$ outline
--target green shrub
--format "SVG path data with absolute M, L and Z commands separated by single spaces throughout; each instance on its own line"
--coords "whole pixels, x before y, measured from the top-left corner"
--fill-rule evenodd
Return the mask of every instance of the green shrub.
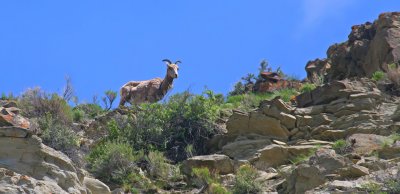
M 301 94 L 302 93 L 309 92 L 315 89 L 316 87 L 316 85 L 311 83 L 305 83 L 305 85 L 304 83 L 300 89 Z
M 18 104 L 21 109 L 22 115 L 31 118 L 37 118 L 44 117 L 48 114 L 52 115 L 53 119 L 57 120 L 57 122 L 61 122 L 66 124 L 71 122 L 73 116 L 71 107 L 68 104 L 63 98 L 58 95 L 54 93 L 52 94 L 48 94 L 39 88 L 35 88 L 33 89 L 29 89 L 21 95 L 21 96 L 18 100 Z
M 156 186 L 152 183 L 150 179 L 139 173 L 130 173 L 124 181 L 123 186 L 125 193 L 139 194 L 140 193 L 155 193 L 153 192 L 147 192 L 156 189 Z
M 297 156 L 290 159 L 289 160 L 292 164 L 296 165 L 300 163 L 302 163 L 309 160 L 315 153 L 320 146 L 321 145 L 317 145 L 316 147 L 309 150 L 308 153 L 304 154 L 301 154 Z
M 79 140 L 74 131 L 69 126 L 59 122 L 52 117 L 52 115 L 48 114 L 47 115 L 39 119 L 38 122 L 39 126 L 41 127 L 42 133 L 41 137 L 43 141 L 43 143 L 57 150 L 58 150 L 62 151 L 66 153 L 75 148 L 77 148 L 78 144 L 78 140 Z
M 82 110 L 78 109 L 73 109 L 73 121 L 76 122 L 82 122 L 84 118 L 85 114 L 86 113 Z
M 195 180 L 199 181 L 199 183 L 202 187 L 206 187 L 208 192 L 208 193 L 223 194 L 229 194 L 228 190 L 219 183 L 219 178 L 217 174 L 214 174 L 210 173 L 209 169 L 205 167 L 201 167 L 203 168 L 193 168 L 192 171 L 192 176 L 194 176 Z
M 244 94 L 245 92 L 245 85 L 240 81 L 238 82 L 234 85 L 234 86 L 233 90 L 229 92 L 229 96 L 240 95 Z
M 192 175 L 199 179 L 203 185 L 210 185 L 212 183 L 218 182 L 215 177 L 212 176 L 208 168 L 204 167 L 200 168 L 193 168 L 192 171 Z
M 333 149 L 339 154 L 343 154 L 349 151 L 348 149 L 352 146 L 349 146 L 347 142 L 345 141 L 347 140 L 341 139 L 336 141 L 335 141 L 333 145 L 332 144 L 332 149 Z
M 361 190 L 366 191 L 370 193 L 376 194 L 380 193 L 381 190 L 382 192 L 382 185 L 379 184 L 375 182 L 368 182 L 366 183 L 361 185 Z
M 384 185 L 387 189 L 389 194 L 396 194 L 400 193 L 400 180 L 395 179 L 391 179 L 386 181 L 385 180 Z
M 161 152 L 157 151 L 150 151 L 147 156 L 147 159 L 149 166 L 148 168 L 150 176 L 154 178 L 159 178 L 165 180 L 167 180 L 169 177 L 171 169 L 169 163 L 168 165 L 167 160 Z
M 0 100 L 15 100 L 15 95 L 14 97 L 13 93 L 10 92 L 8 95 L 6 93 L 2 92 Z
M 216 194 L 230 194 L 230 192 L 224 187 L 222 185 L 218 183 L 211 183 L 208 190 L 209 190 L 209 193 Z
M 104 113 L 105 112 L 102 108 L 102 107 L 97 104 L 88 103 L 86 104 L 80 104 L 75 107 L 74 108 L 74 109 L 78 109 L 84 112 L 85 118 L 92 119 L 93 119 L 98 116 Z
M 385 73 L 381 71 L 377 71 L 375 72 L 374 72 L 371 79 L 375 81 L 379 81 L 384 79 L 385 77 Z
M 135 153 L 130 145 L 125 143 L 118 143 L 106 142 L 95 147 L 89 154 L 87 158 L 89 165 L 89 171 L 93 173 L 96 177 L 108 183 L 122 184 L 130 178 L 128 177 L 133 175 L 138 173 L 136 162 L 144 158 L 143 152 L 139 152 Z
M 133 112 L 135 112 L 135 119 L 131 119 L 128 124 L 122 127 L 115 125 L 117 129 L 113 131 L 124 131 L 118 136 L 122 136 L 136 149 L 142 149 L 146 152 L 154 149 L 165 152 L 168 159 L 175 161 L 181 161 L 185 159 L 190 155 L 207 154 L 206 141 L 222 129 L 215 123 L 219 116 L 220 105 L 223 101 L 222 96 L 213 94 L 211 91 L 207 91 L 202 95 L 194 95 L 187 92 L 171 96 L 169 100 L 163 103 L 141 104 L 139 108 L 131 107 Z M 189 145 L 193 149 L 186 149 Z M 190 150 L 190 153 L 185 152 Z
M 262 187 L 260 182 L 256 181 L 257 176 L 257 170 L 251 166 L 249 165 L 242 165 L 238 170 L 236 174 L 235 180 L 235 184 L 233 189 L 233 193 L 258 193 L 262 191 Z
M 291 88 L 287 88 L 285 89 L 279 90 L 274 92 L 274 93 L 273 97 L 280 96 L 282 100 L 286 102 L 290 102 L 291 99 L 295 96 L 299 94 L 296 90 L 297 89 Z
M 247 93 L 249 94 L 245 94 L 233 96 L 228 96 L 228 97 L 225 104 L 221 106 L 223 107 L 221 108 L 238 109 L 242 111 L 249 111 L 258 107 L 261 101 L 265 100 L 270 99 L 274 96 L 273 95 L 272 93 Z
M 396 63 L 390 63 L 392 64 L 388 64 L 388 70 L 393 70 L 397 68 L 397 67 Z

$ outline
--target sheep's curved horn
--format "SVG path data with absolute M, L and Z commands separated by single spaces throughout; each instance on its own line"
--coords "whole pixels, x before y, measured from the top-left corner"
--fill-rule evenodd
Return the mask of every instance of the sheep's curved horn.
M 183 63 L 179 60 L 174 63 L 176 64 Z
M 173 63 L 168 59 L 163 59 L 165 60 L 161 60 L 166 63 L 168 64 L 166 65 L 169 65 Z

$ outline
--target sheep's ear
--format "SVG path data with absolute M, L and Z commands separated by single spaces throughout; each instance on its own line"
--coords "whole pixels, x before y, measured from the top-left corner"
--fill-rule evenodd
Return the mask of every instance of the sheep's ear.
M 165 59 L 161 61 L 165 62 L 168 66 L 169 65 L 173 63 L 168 59 Z

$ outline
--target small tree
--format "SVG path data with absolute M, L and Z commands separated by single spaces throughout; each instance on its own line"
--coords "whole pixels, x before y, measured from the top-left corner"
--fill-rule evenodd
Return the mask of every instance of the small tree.
M 111 90 L 107 90 L 105 93 L 105 97 L 102 98 L 104 105 L 105 103 L 105 108 L 107 111 L 111 109 L 112 107 L 112 105 L 115 100 L 117 96 L 117 92 Z
M 74 96 L 74 89 L 72 85 L 71 78 L 68 76 L 65 77 L 66 84 L 63 90 L 62 97 L 65 101 L 69 102 Z
M 259 73 L 265 72 L 267 69 L 269 65 L 269 63 L 264 59 L 260 62 Z
M 234 85 L 234 88 L 233 89 L 230 93 L 229 91 L 229 96 L 231 96 L 243 94 L 245 93 L 245 88 L 244 84 L 240 81 L 238 82 Z
M 245 80 L 245 85 L 249 84 L 253 84 L 254 83 L 253 80 L 255 79 L 255 75 L 251 73 L 248 73 L 247 75 L 241 78 L 244 82 Z

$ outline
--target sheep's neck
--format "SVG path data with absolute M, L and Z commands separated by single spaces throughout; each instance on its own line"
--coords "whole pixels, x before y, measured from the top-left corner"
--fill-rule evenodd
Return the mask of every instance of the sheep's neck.
M 167 75 L 166 75 L 162 82 L 160 86 L 159 93 L 159 94 L 161 98 L 165 96 L 165 95 L 168 91 L 169 90 L 172 88 L 173 80 L 175 80 L 171 77 Z

